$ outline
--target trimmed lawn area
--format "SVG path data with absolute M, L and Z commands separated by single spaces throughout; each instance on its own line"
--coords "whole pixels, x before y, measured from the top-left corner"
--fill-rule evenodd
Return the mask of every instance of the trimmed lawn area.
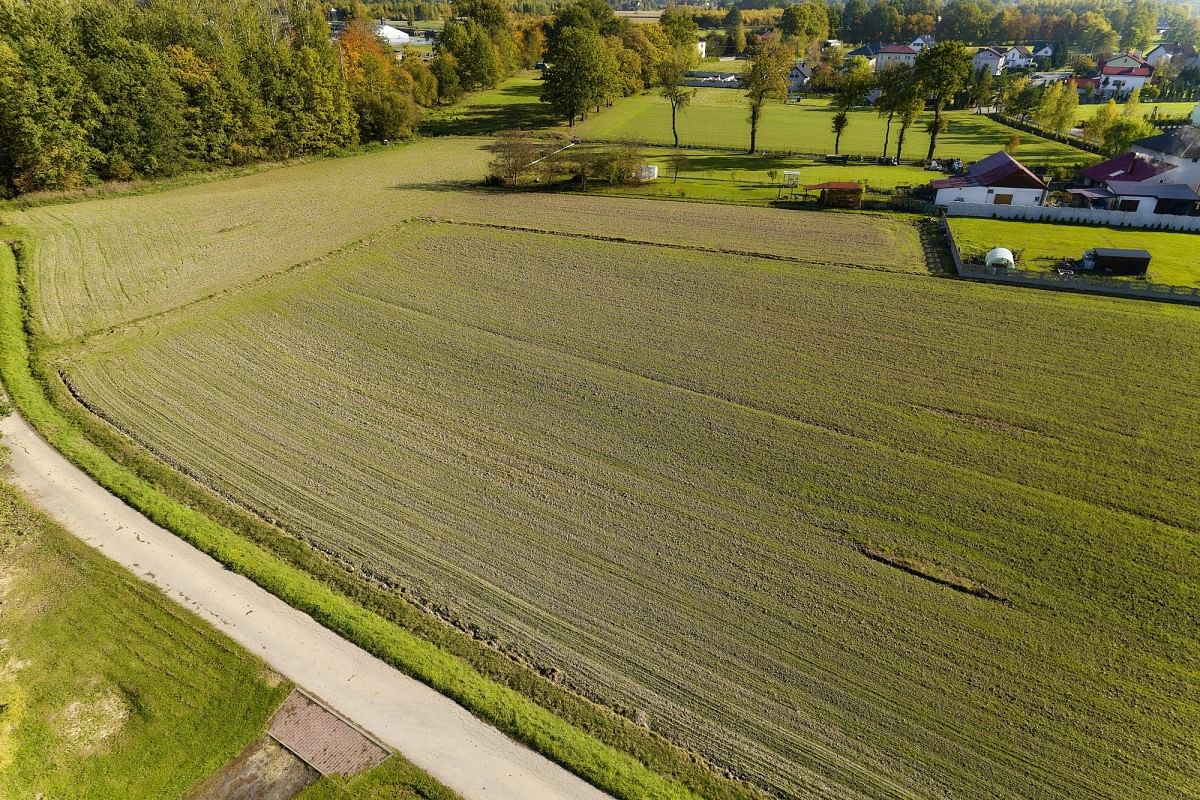
M 10 485 L 0 482 L 0 765 L 0 798 L 179 798 L 254 740 L 290 687 L 262 663 L 156 590 L 84 545 L 34 509 Z
M 1019 268 L 1033 270 L 1052 270 L 1062 258 L 1079 259 L 1086 250 L 1097 247 L 1135 248 L 1148 250 L 1153 256 L 1148 276 L 1154 282 L 1185 286 L 1200 286 L 1200 236 L 1190 233 L 1126 230 L 1098 227 L 984 219 L 956 218 L 950 221 L 955 238 L 964 256 L 978 256 L 997 246 L 1008 247 L 1018 254 Z
M 543 82 L 532 72 L 505 81 L 497 88 L 469 95 L 453 105 L 430 111 L 420 123 L 419 129 L 422 134 L 432 136 L 459 135 L 492 135 L 511 129 L 527 130 L 555 125 L 559 122 L 547 106 L 539 101 Z
M 714 147 L 737 149 L 748 147 L 749 131 L 744 93 L 734 89 L 699 89 L 691 105 L 677 120 L 681 142 L 687 146 Z M 833 112 L 825 99 L 812 99 L 790 104 L 772 104 L 765 109 L 759 132 L 759 147 L 766 151 L 824 154 L 834 152 L 834 137 L 831 131 Z M 650 144 L 671 145 L 670 110 L 666 101 L 652 92 L 618 100 L 616 104 L 576 126 L 578 135 L 589 139 L 610 140 L 628 136 Z M 935 158 L 957 157 L 966 162 L 977 161 L 1003 148 L 1015 131 L 970 111 L 948 112 L 949 127 L 939 139 Z M 841 141 L 840 151 L 845 154 L 881 155 L 887 123 L 872 110 L 850 111 L 850 124 Z M 1023 144 L 1016 155 L 1027 165 L 1092 163 L 1096 157 L 1069 146 L 1021 133 Z M 924 129 L 928 113 L 907 134 L 904 157 L 918 159 L 925 155 L 928 139 Z M 889 154 L 894 155 L 899 126 L 893 125 Z
M 1159 110 L 1159 115 L 1165 118 L 1177 118 L 1190 116 L 1198 104 L 1194 102 L 1162 102 L 1158 103 L 1142 102 L 1140 108 L 1140 114 L 1148 117 L 1156 106 Z M 1077 120 L 1084 120 L 1092 118 L 1104 104 L 1100 103 L 1080 105 L 1076 115 Z M 1120 104 L 1117 106 L 1123 110 L 1124 106 Z
M 783 170 L 799 170 L 801 186 L 829 181 L 855 181 L 865 183 L 869 192 L 889 192 L 899 186 L 915 186 L 936 178 L 940 174 L 910 166 L 884 166 L 868 163 L 828 164 L 799 156 L 769 156 L 706 150 L 687 150 L 682 152 L 684 159 L 676 181 L 674 173 L 674 149 L 650 147 L 642 150 L 646 163 L 659 166 L 658 180 L 634 186 L 609 186 L 595 183 L 594 188 L 599 193 L 615 195 L 765 204 L 788 197 L 789 191 L 782 187 Z M 777 173 L 773 179 L 769 173 L 773 170 Z

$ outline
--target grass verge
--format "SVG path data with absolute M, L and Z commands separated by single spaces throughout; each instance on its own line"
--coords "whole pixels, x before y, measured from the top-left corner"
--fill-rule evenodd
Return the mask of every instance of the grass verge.
M 398 754 L 394 754 L 380 765 L 356 776 L 325 776 L 299 794 L 295 800 L 381 800 L 461 800 L 460 795 L 435 782 L 419 769 Z
M 53 369 L 39 358 L 19 262 L 26 241 L 0 248 L 0 374 L 18 411 L 57 449 L 115 495 L 161 525 L 354 643 L 458 702 L 468 710 L 618 798 L 749 798 L 761 796 L 752 786 L 719 775 L 709 764 L 627 719 L 577 695 L 439 621 L 396 594 L 348 576 L 342 568 L 303 543 L 233 507 L 146 454 L 132 442 L 75 403 Z
M 254 739 L 291 686 L 196 616 L 61 529 L 0 478 L 0 716 L 0 797 L 102 800 L 119 797 L 164 800 L 180 798 Z

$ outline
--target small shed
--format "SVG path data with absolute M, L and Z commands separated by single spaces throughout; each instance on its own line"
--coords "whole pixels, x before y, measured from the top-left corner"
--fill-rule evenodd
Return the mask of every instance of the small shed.
M 1085 255 L 1085 264 L 1090 261 L 1093 269 L 1107 272 L 1111 274 L 1139 276 L 1146 273 L 1152 257 L 1149 251 L 1138 249 L 1102 248 L 1096 248 Z
M 860 209 L 862 204 L 863 184 L 856 182 L 843 182 L 831 181 L 804 187 L 809 191 L 819 191 L 819 201 L 823 206 Z

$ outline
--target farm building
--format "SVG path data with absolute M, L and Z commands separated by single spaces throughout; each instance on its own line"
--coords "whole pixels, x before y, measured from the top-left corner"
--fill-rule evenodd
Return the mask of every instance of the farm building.
M 1000 151 L 970 166 L 964 174 L 931 181 L 931 186 L 935 192 L 935 201 L 939 206 L 957 202 L 994 205 L 1016 205 L 1043 206 L 1048 188 L 1044 182 L 1006 152 Z
M 843 208 L 861 208 L 863 189 L 863 184 L 856 182 L 843 182 L 831 181 L 818 184 L 808 185 L 804 188 L 809 191 L 819 191 L 819 202 L 824 206 Z

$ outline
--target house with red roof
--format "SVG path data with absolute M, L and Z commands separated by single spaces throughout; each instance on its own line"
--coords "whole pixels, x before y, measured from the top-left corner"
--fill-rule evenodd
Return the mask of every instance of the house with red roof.
M 1099 64 L 1100 93 L 1107 96 L 1126 97 L 1135 90 L 1143 87 L 1153 77 L 1154 67 L 1145 58 L 1133 53 L 1124 53 L 1101 60 Z
M 935 204 L 944 206 L 959 202 L 983 205 L 1008 205 L 1043 206 L 1049 189 L 1044 182 L 1023 165 L 1006 152 L 1000 151 L 970 166 L 964 174 L 931 181 L 931 186 L 935 192 Z
M 875 71 L 878 72 L 891 66 L 901 64 L 914 65 L 918 51 L 910 46 L 901 44 L 891 44 L 883 47 L 878 51 L 875 62 Z

